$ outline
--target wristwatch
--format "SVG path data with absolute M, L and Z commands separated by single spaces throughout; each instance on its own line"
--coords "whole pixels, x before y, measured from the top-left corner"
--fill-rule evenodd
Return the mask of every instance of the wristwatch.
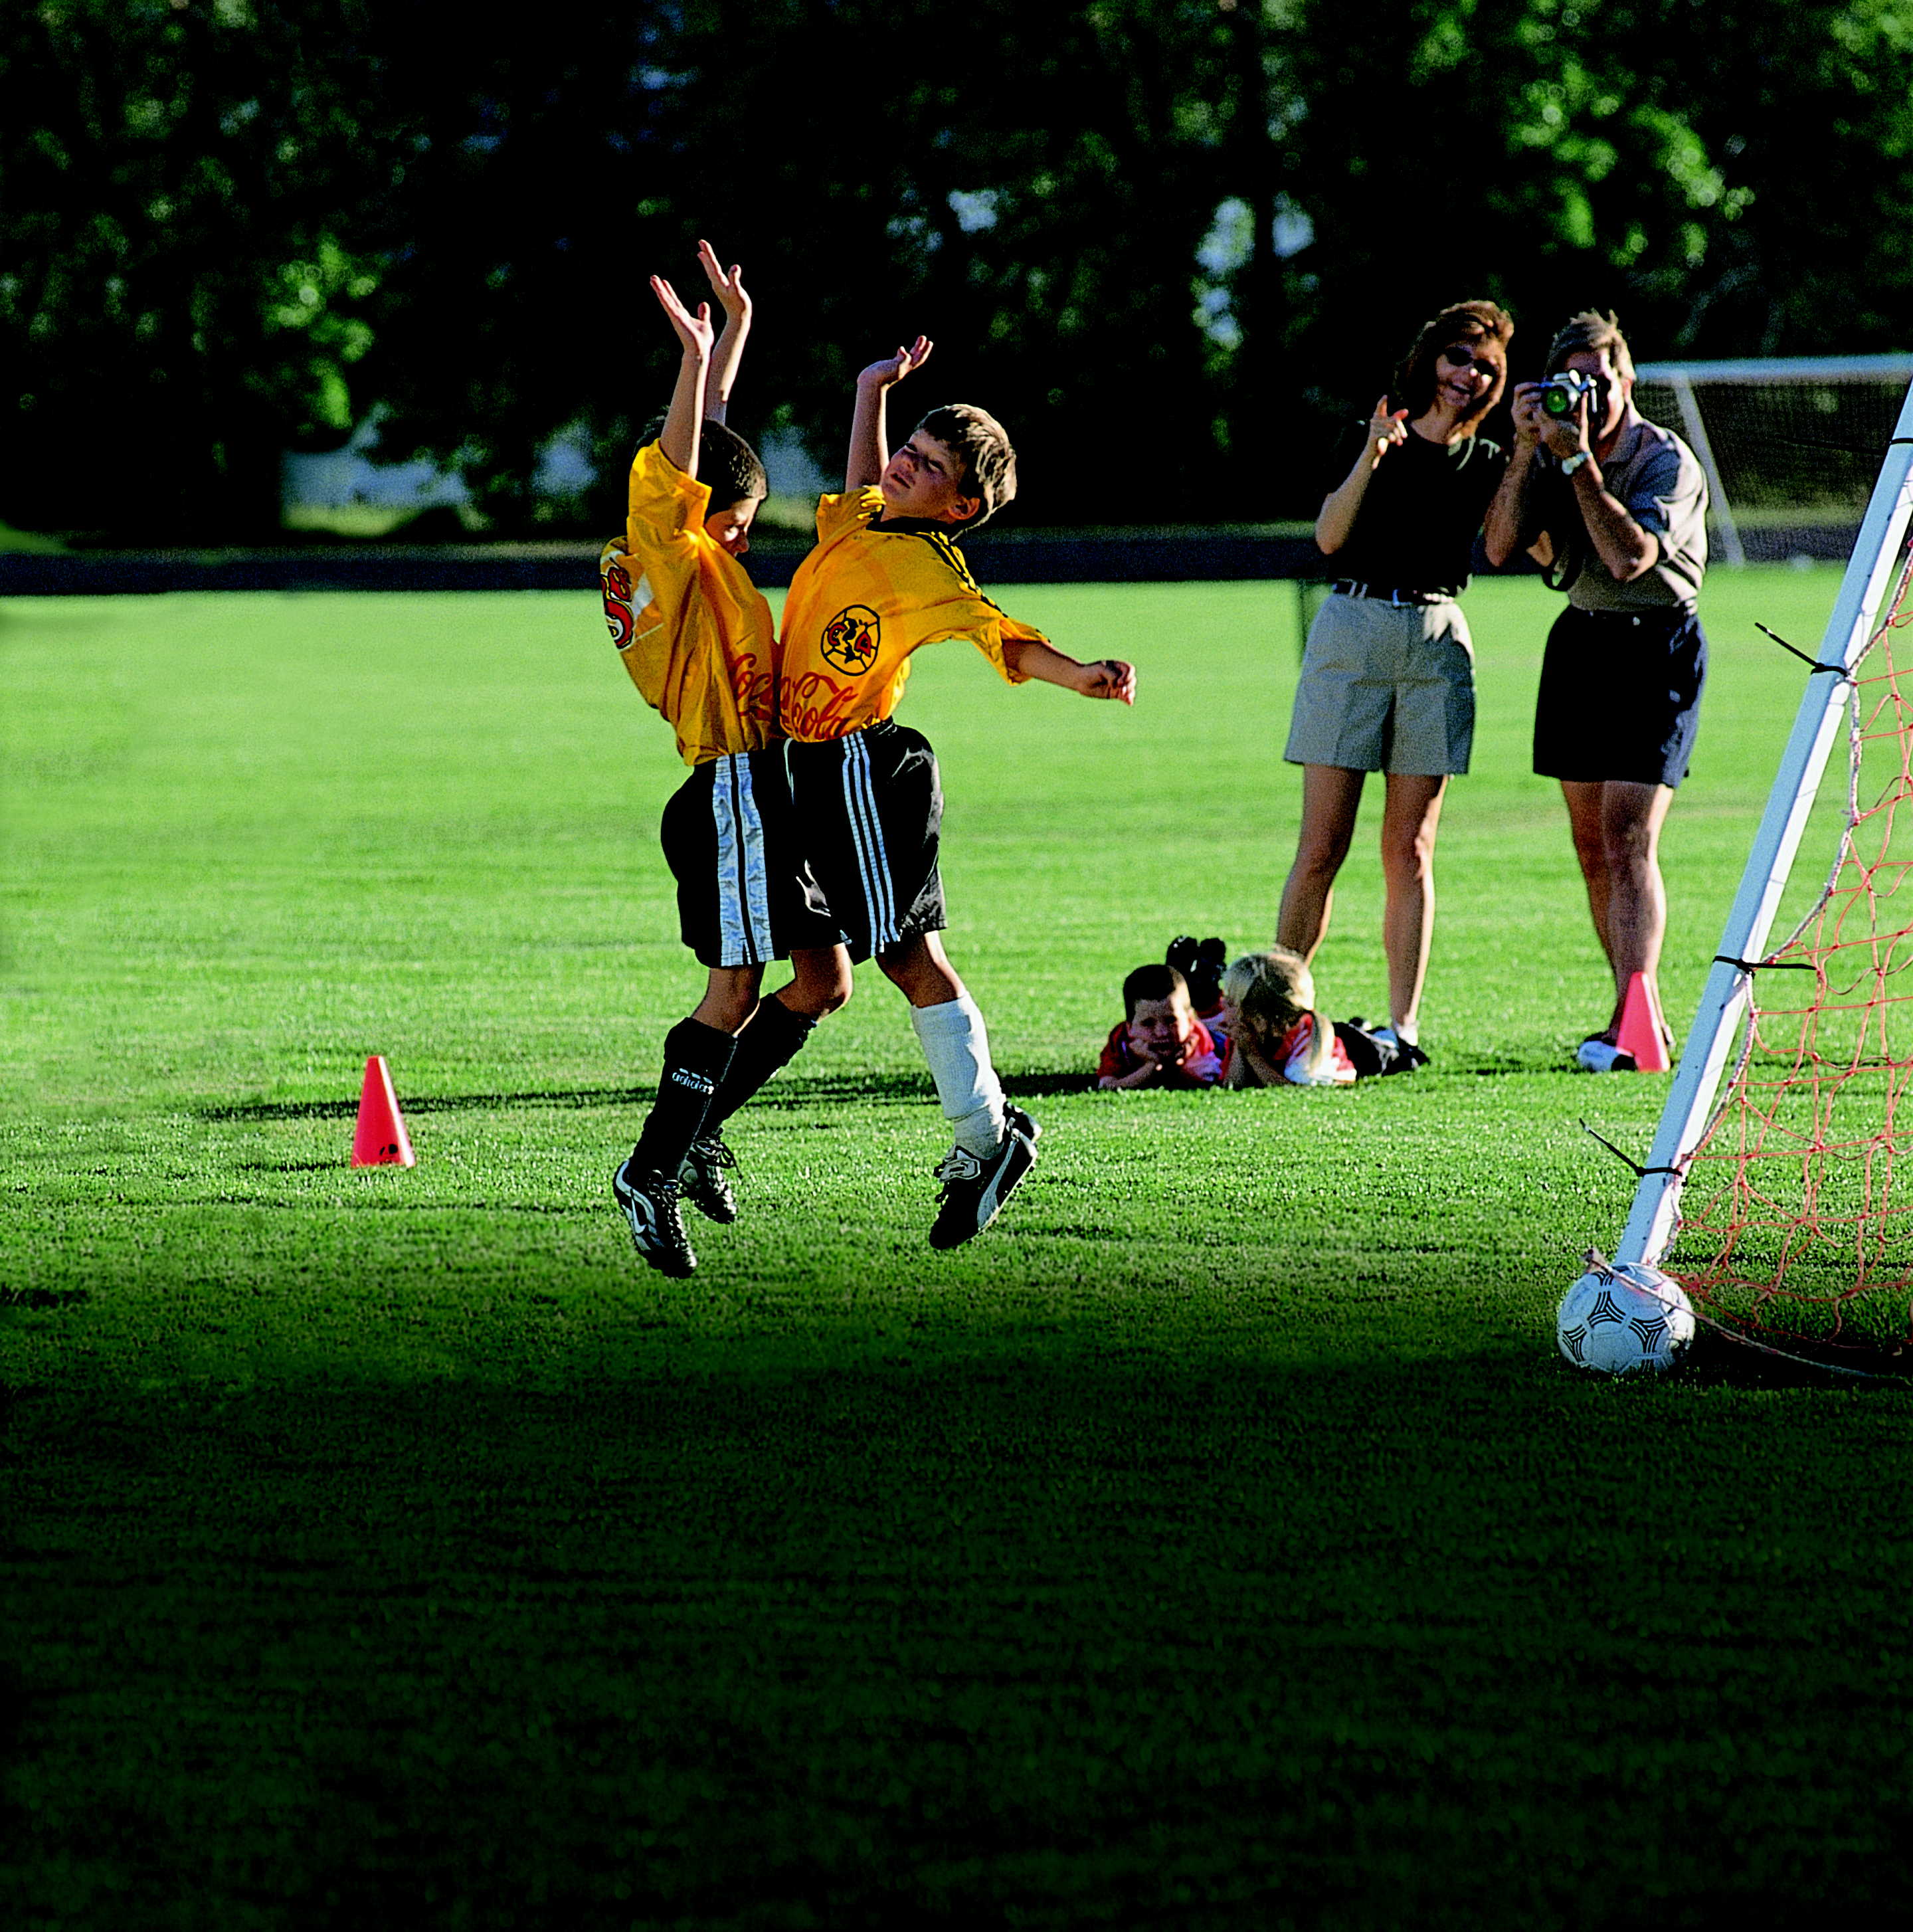
M 1560 473 L 1563 477 L 1570 477 L 1579 469 L 1590 460 L 1591 452 L 1585 448 L 1577 451 L 1561 462 Z

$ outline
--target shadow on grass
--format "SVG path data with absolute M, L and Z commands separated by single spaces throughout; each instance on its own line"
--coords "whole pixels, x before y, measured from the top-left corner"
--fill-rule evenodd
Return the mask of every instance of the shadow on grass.
M 34 1473 L 5 1555 L 16 1576 L 0 1712 L 25 1701 L 38 1882 L 23 1923 L 122 1925 L 128 1888 L 195 1900 L 202 1923 L 240 1923 L 262 1897 L 294 1932 L 381 1921 L 437 1928 L 845 1926 L 1232 1926 L 1281 1922 L 1354 1928 L 1702 1924 L 1837 1896 L 1903 1910 L 1913 1886 L 1889 1850 L 1907 1822 L 1897 1780 L 1913 1695 L 1872 1653 L 1905 1603 L 1904 1513 L 1871 1402 L 1779 1412 L 1541 1376 L 1481 1390 L 1456 1361 L 1271 1366 L 1225 1351 L 1124 1360 L 991 1360 L 758 1375 L 609 1365 L 551 1388 L 356 1382 L 327 1360 L 298 1386 L 142 1392 L 97 1384 L 19 1392 L 8 1446 Z M 1654 1881 L 1654 1917 L 1591 1916 L 1585 1873 L 1618 1841 Z M 52 1887 L 94 1868 L 121 1881 L 91 1916 L 56 1913 Z M 1772 1738 L 1779 1771 L 1710 1778 L 1726 1736 L 1756 1764 Z M 1741 1911 L 1687 1913 L 1730 1858 Z M 1641 1471 L 1678 1467 L 1678 1508 L 1642 1506 Z M 1827 1844 L 1838 1838 L 1849 1886 L 1829 1894 Z
M 1816 1339 L 1763 1331 L 1756 1336 L 1706 1325 L 1702 1328 L 1680 1379 L 1699 1385 L 1751 1389 L 1842 1388 L 1859 1393 L 1870 1390 L 1913 1390 L 1913 1355 L 1891 1345 L 1830 1344 Z
M 912 1073 L 820 1077 L 774 1082 L 752 1099 L 751 1108 L 798 1108 L 841 1101 L 914 1105 L 934 1096 L 928 1076 Z M 402 1109 L 407 1115 L 540 1107 L 572 1109 L 627 1108 L 649 1104 L 655 1097 L 655 1086 L 486 1092 L 447 1096 L 401 1096 Z M 202 1108 L 199 1118 L 213 1121 L 256 1121 L 354 1118 L 358 1109 L 356 1100 L 250 1102 Z M 1095 1084 L 1093 1073 L 1075 1071 L 1005 1076 L 1003 1088 L 1011 1099 L 1042 1098 L 1090 1091 Z

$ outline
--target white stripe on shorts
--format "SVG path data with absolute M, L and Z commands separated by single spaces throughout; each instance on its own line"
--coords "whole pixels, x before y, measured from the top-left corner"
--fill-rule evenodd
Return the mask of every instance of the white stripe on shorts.
M 873 951 L 896 944 L 899 936 L 888 858 L 876 802 L 867 746 L 859 733 L 844 739 L 843 790 L 848 826 L 856 853 Z
M 763 825 L 754 794 L 747 754 L 732 754 L 721 758 L 713 778 L 712 806 L 717 850 L 717 885 L 721 964 L 728 966 L 765 964 L 773 955 Z

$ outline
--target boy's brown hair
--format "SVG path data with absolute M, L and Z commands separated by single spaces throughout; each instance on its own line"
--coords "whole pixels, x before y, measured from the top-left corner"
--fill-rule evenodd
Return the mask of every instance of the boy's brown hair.
M 706 416 L 700 422 L 698 479 L 709 487 L 710 508 L 714 514 L 747 502 L 763 499 L 768 493 L 767 475 L 758 454 L 748 442 L 716 419 Z M 667 417 L 661 412 L 646 424 L 639 439 L 642 444 L 658 441 L 661 436 Z
M 1138 1004 L 1142 1000 L 1164 1001 L 1180 992 L 1186 1000 L 1188 994 L 1187 980 L 1180 970 L 1162 963 L 1152 963 L 1137 968 L 1127 976 L 1122 986 L 1126 1021 L 1133 1022 Z
M 995 418 L 977 405 L 953 404 L 934 408 L 916 426 L 916 430 L 943 442 L 961 459 L 962 474 L 957 482 L 963 494 L 978 497 L 981 504 L 976 514 L 959 527 L 968 532 L 977 530 L 1017 494 L 1016 457 L 1006 431 Z
M 760 458 L 751 445 L 725 425 L 706 417 L 700 426 L 700 478 L 709 486 L 712 509 L 720 511 L 764 497 L 768 493 L 767 476 Z
M 1433 404 L 1436 378 L 1435 364 L 1441 350 L 1463 343 L 1498 352 L 1492 358 L 1500 365 L 1498 378 L 1462 419 L 1460 427 L 1469 434 L 1500 399 L 1506 382 L 1507 349 L 1514 330 L 1513 318 L 1496 303 L 1484 299 L 1472 299 L 1450 304 L 1425 323 L 1395 373 L 1390 400 L 1416 418 Z
M 1625 380 L 1633 381 L 1635 371 L 1628 346 L 1613 311 L 1605 314 L 1591 310 L 1575 314 L 1558 331 L 1549 347 L 1546 370 L 1551 375 L 1562 370 L 1570 355 L 1583 352 L 1598 354 L 1606 350 L 1615 373 Z

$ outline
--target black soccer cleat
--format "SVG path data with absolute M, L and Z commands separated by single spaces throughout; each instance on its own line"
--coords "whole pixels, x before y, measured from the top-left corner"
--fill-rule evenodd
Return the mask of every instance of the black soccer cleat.
M 613 1174 L 613 1192 L 628 1220 L 637 1253 L 652 1268 L 669 1277 L 686 1278 L 694 1273 L 697 1263 L 681 1223 L 679 1182 L 652 1170 L 634 1168 L 628 1160 Z
M 723 1170 L 738 1168 L 737 1157 L 718 1135 L 711 1134 L 694 1141 L 680 1166 L 677 1178 L 682 1196 L 707 1220 L 727 1225 L 736 1220 L 738 1209 L 735 1196 Z
M 1040 1127 L 1026 1112 L 1012 1105 L 1005 1108 L 1003 1136 L 997 1150 L 982 1159 L 960 1147 L 953 1148 L 934 1172 L 944 1186 L 938 1211 L 928 1237 L 931 1246 L 949 1250 L 964 1244 L 987 1228 L 1034 1165 Z

